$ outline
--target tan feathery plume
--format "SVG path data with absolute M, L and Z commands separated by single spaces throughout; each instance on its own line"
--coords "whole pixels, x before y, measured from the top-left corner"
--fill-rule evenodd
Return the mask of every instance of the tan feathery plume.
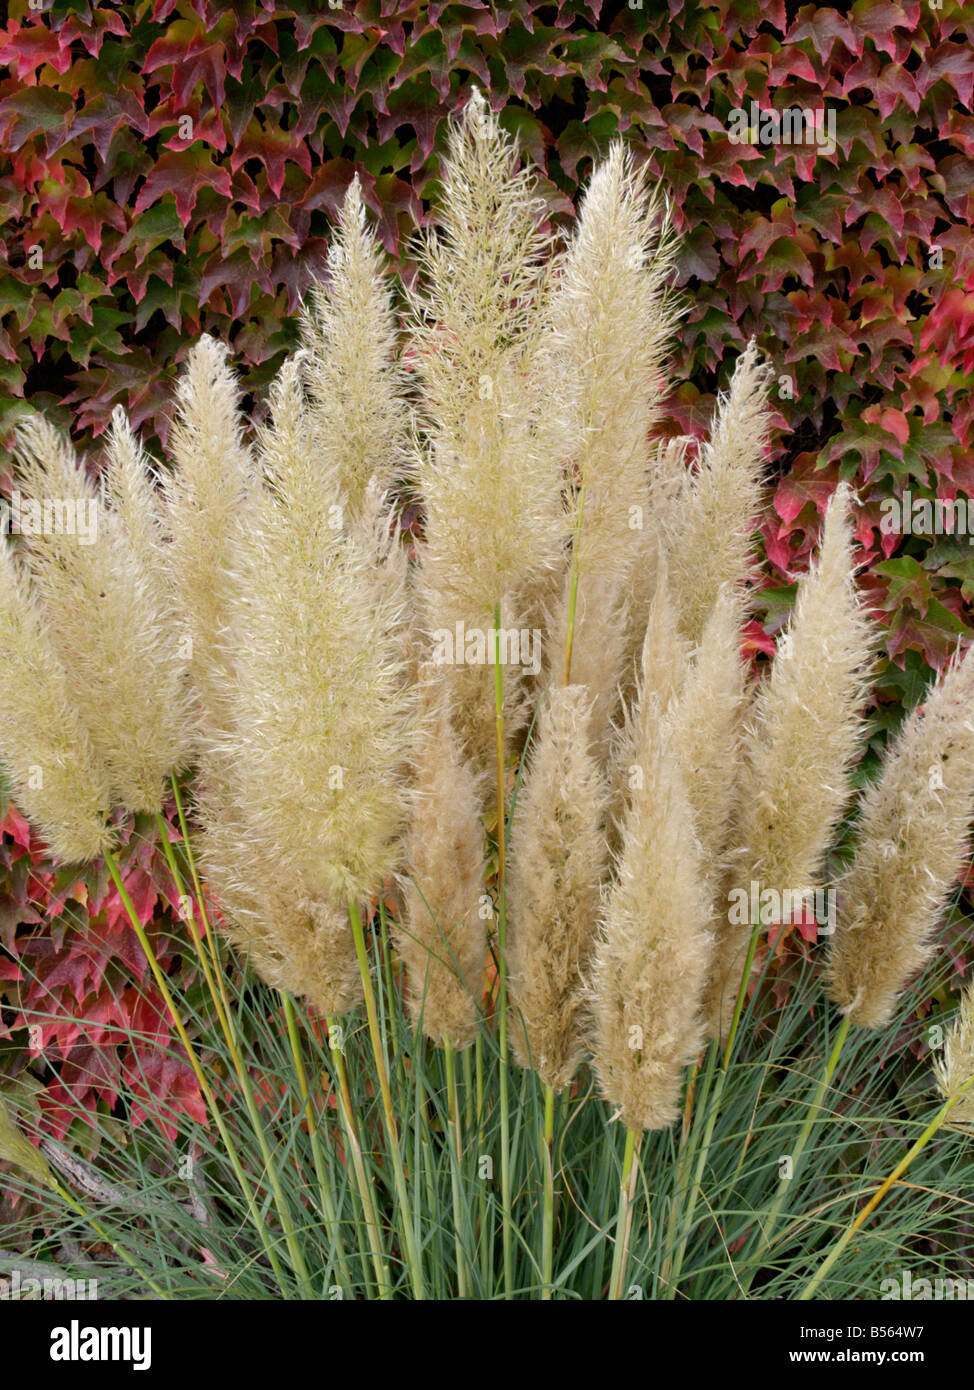
M 705 862 L 712 874 L 725 859 L 731 832 L 736 785 L 739 773 L 746 693 L 745 671 L 741 655 L 740 597 L 729 584 L 720 590 L 672 714 L 674 751 L 681 768 Z
M 650 459 L 648 505 L 637 533 L 637 551 L 627 589 L 625 643 L 620 684 L 623 708 L 635 701 L 643 646 L 651 603 L 658 587 L 660 566 L 665 566 L 668 538 L 678 535 L 686 502 L 686 458 L 691 439 L 683 435 L 655 444 Z
M 146 745 L 156 750 L 156 764 L 162 768 L 164 776 L 183 768 L 191 754 L 191 711 L 187 688 L 188 664 L 171 563 L 156 470 L 136 436 L 124 411 L 119 406 L 113 413 L 106 454 L 104 481 L 109 508 L 106 520 L 110 541 L 120 554 L 126 549 L 131 559 L 133 584 L 129 592 L 132 643 L 143 661 L 143 685 L 147 693 L 146 721 L 151 717 L 155 728 L 146 728 Z
M 165 555 L 147 463 L 122 411 L 116 411 L 109 437 L 102 499 L 66 439 L 41 418 L 23 423 L 19 430 L 20 484 L 25 496 L 40 507 L 47 498 L 73 499 L 76 509 L 85 506 L 96 521 L 86 536 L 49 528 L 31 535 L 28 558 L 49 634 L 66 672 L 70 696 L 86 728 L 95 754 L 104 763 L 114 801 L 136 811 L 154 813 L 162 808 L 164 779 L 184 761 L 187 745 L 186 708 L 183 690 L 185 663 L 180 652 Z
M 643 503 L 650 455 L 649 431 L 660 409 L 663 358 L 676 325 L 676 299 L 667 288 L 679 246 L 658 193 L 649 187 L 646 165 L 635 169 L 630 148 L 615 140 L 605 160 L 596 167 L 580 207 L 574 235 L 565 255 L 557 263 L 547 318 L 551 329 L 544 361 L 551 371 L 550 386 L 560 401 L 556 419 L 564 431 L 563 452 L 579 469 L 579 495 L 574 499 L 583 514 L 578 547 L 579 574 L 597 573 L 625 580 L 631 566 L 634 533 L 632 507 Z
M 974 646 L 933 687 L 923 705 L 909 715 L 884 760 L 880 779 L 865 792 L 853 863 L 838 885 L 839 913 L 828 968 L 831 997 L 857 1026 L 880 1027 L 890 1019 L 900 990 L 929 955 L 931 935 L 967 859 L 967 836 L 974 809 Z
M 404 376 L 397 355 L 397 327 L 391 290 L 383 268 L 383 255 L 375 234 L 368 228 L 357 174 L 346 192 L 337 231 L 328 252 L 329 285 L 313 287 L 301 320 L 301 333 L 306 352 L 301 363 L 310 392 L 310 414 L 320 445 L 331 457 L 352 521 L 360 515 L 373 476 L 381 490 L 391 485 L 403 464 L 406 423 Z
M 468 763 L 464 760 L 451 725 L 447 690 L 444 676 L 425 672 L 420 694 L 425 721 L 416 738 L 413 756 L 413 811 L 404 853 L 409 876 L 404 879 L 402 921 L 395 931 L 396 946 L 408 975 L 408 1003 L 413 1019 L 434 1042 L 463 1049 L 476 1038 L 483 978 L 487 960 L 487 926 L 482 914 L 484 887 L 484 833 L 480 818 L 482 793 Z
M 3 718 L 0 722 L 0 758 L 10 773 L 11 789 L 20 809 L 38 828 L 55 858 L 65 863 L 98 858 L 113 845 L 114 836 L 109 825 L 110 791 L 107 776 L 75 711 L 65 671 L 52 646 L 34 596 L 8 545 L 0 545 L 0 690 Z
M 659 409 L 662 359 L 676 321 L 675 298 L 666 290 L 678 243 L 665 217 L 660 196 L 649 189 L 645 166 L 635 170 L 630 149 L 616 140 L 604 162 L 597 166 L 582 202 L 573 240 L 557 267 L 548 320 L 550 328 L 545 364 L 556 405 L 553 414 L 564 434 L 559 454 L 572 464 L 570 509 L 574 538 L 573 561 L 553 619 L 548 656 L 553 679 L 588 685 L 592 698 L 593 731 L 599 748 L 604 747 L 616 703 L 626 640 L 626 585 L 639 554 L 639 526 L 645 523 L 649 502 L 649 431 Z
M 558 563 L 564 530 L 560 475 L 553 463 L 546 426 L 551 394 L 535 372 L 541 338 L 538 305 L 543 293 L 543 255 L 550 242 L 541 232 L 545 206 L 535 193 L 534 176 L 518 168 L 518 150 L 476 89 L 459 122 L 452 126 L 436 227 L 419 242 L 419 285 L 410 292 L 410 327 L 420 394 L 420 417 L 426 437 L 417 457 L 417 480 L 427 515 L 418 591 L 423 607 L 423 626 L 432 642 L 436 632 L 453 631 L 457 622 L 484 633 L 491 627 L 497 603 L 504 603 L 504 625 L 521 627 L 517 593 L 537 572 Z M 493 671 L 486 664 L 469 669 L 455 667 L 452 692 L 457 731 L 479 771 L 489 759 L 491 723 L 484 747 L 477 746 L 482 708 L 491 709 Z
M 827 506 L 819 562 L 800 580 L 794 613 L 778 644 L 769 675 L 757 693 L 746 736 L 739 795 L 740 816 L 734 831 L 739 848 L 732 886 L 748 891 L 752 882 L 781 893 L 809 890 L 818 883 L 823 860 L 850 797 L 849 775 L 862 746 L 862 705 L 867 689 L 874 643 L 873 627 L 860 604 L 854 581 L 853 534 L 847 485 L 840 485 Z M 722 916 L 707 1007 L 715 1032 L 727 1021 L 737 993 L 752 926 L 732 923 L 728 913 Z
M 225 723 L 224 697 L 232 678 L 224 645 L 229 602 L 233 589 L 230 568 L 234 533 L 243 523 L 246 501 L 254 485 L 252 457 L 243 442 L 236 380 L 227 360 L 227 348 L 217 340 L 206 335 L 191 349 L 177 387 L 178 412 L 169 439 L 175 469 L 165 477 L 171 564 L 180 612 L 191 651 L 189 666 L 193 686 L 201 702 L 205 720 L 218 729 Z
M 550 682 L 563 685 L 567 644 L 571 633 L 570 683 L 584 686 L 590 692 L 589 721 L 586 737 L 591 741 L 593 754 L 599 763 L 604 763 L 610 751 L 613 733 L 613 719 L 620 703 L 629 621 L 629 604 L 626 589 L 615 573 L 600 573 L 593 566 L 579 585 L 572 621 L 570 591 L 572 582 L 570 569 L 552 612 L 544 626 L 548 634 L 545 647 L 550 666 Z
M 593 971 L 591 991 L 594 1020 L 594 1066 L 603 1095 L 632 1131 L 667 1127 L 678 1115 L 682 1069 L 699 1053 L 704 1037 L 701 1004 L 711 958 L 710 897 L 689 803 L 669 729 L 650 690 L 638 715 L 642 739 L 637 750 L 643 776 L 633 791 L 622 837 L 618 876 L 609 893 Z
M 230 598 L 228 630 L 237 653 L 226 703 L 226 731 L 215 743 L 217 754 L 233 765 L 235 784 L 260 839 L 278 863 L 299 874 L 309 899 L 336 903 L 365 898 L 396 865 L 396 835 L 405 809 L 402 764 L 409 731 L 409 706 L 396 634 L 401 614 L 374 582 L 372 557 L 328 522 L 335 494 L 328 470 L 309 467 L 310 440 L 295 372 L 288 368 L 276 388 L 274 427 L 262 436 L 262 471 L 273 480 L 272 488 L 251 496 L 247 532 L 238 531 L 232 550 L 234 583 Z
M 946 1038 L 942 1056 L 935 1063 L 934 1070 L 938 1086 L 945 1101 L 953 1099 L 974 1076 L 974 986 L 968 983 L 961 996 L 958 1012 Z M 951 1117 L 954 1123 L 966 1126 L 974 1125 L 974 1087 L 970 1087 L 954 1107 Z
M 511 832 L 512 851 L 508 882 L 508 955 L 513 1013 L 511 1040 L 518 1063 L 535 1069 L 545 1084 L 558 1092 L 570 1083 L 588 1048 L 582 991 L 598 935 L 601 879 L 608 855 L 603 828 L 605 790 L 599 768 L 585 747 L 591 700 L 585 688 L 574 685 L 554 688 L 545 696 L 526 775 L 515 808 Z
M 199 796 L 199 812 L 202 823 L 200 863 L 210 889 L 221 908 L 224 934 L 244 953 L 267 984 L 308 999 L 324 1017 L 337 1016 L 356 1006 L 362 1000 L 362 982 L 346 910 L 308 899 L 298 878 L 285 870 L 261 842 L 238 796 L 232 795 L 232 770 L 222 768 L 222 777 L 211 760 L 208 769 L 211 781 Z
M 697 474 L 686 476 L 678 526 L 667 549 L 670 579 L 682 631 L 694 645 L 699 640 L 722 583 L 744 584 L 751 574 L 753 560 L 751 536 L 760 507 L 765 449 L 769 433 L 767 395 L 771 366 L 761 363 L 754 338 L 738 359 L 728 393 L 720 397 L 708 444 L 704 446 Z
M 697 650 L 691 652 L 679 634 L 668 592 L 665 564 L 659 561 L 657 587 L 644 640 L 643 667 L 649 673 L 650 687 L 671 726 L 673 752 L 680 765 L 705 863 L 719 891 L 719 868 L 726 860 L 732 828 L 747 694 L 740 644 L 741 597 L 732 585 L 722 586 Z M 642 774 L 633 751 L 645 733 L 638 729 L 638 704 L 635 718 L 628 712 L 611 763 L 612 785 L 610 840 L 615 847 L 633 779 Z
M 639 749 L 644 747 L 657 723 L 657 709 L 665 715 L 681 693 L 689 671 L 690 649 L 679 631 L 676 613 L 670 599 L 665 563 L 657 558 L 654 562 L 657 580 L 644 633 L 640 661 L 640 681 L 635 698 L 623 705 L 623 723 L 614 742 L 609 767 L 609 841 L 614 850 L 630 800 L 630 790 L 643 778 Z M 644 715 L 651 725 L 644 728 L 640 722 Z

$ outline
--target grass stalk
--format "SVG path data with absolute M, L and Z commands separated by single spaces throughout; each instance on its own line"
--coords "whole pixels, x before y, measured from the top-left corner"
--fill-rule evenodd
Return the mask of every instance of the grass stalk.
M 448 1099 L 448 1115 L 454 1160 L 451 1164 L 451 1183 L 457 1267 L 457 1295 L 462 1299 L 468 1296 L 467 1259 L 462 1236 L 462 1209 L 461 1188 L 463 1149 L 460 1115 L 458 1100 L 454 1050 L 447 1037 L 444 1041 L 444 1054 Z
M 284 1230 L 292 1232 L 288 1238 L 289 1254 L 298 1254 L 304 1274 L 298 1276 L 309 1290 L 310 1282 L 296 1239 L 285 1194 L 256 1101 L 250 1076 L 243 1058 L 229 1012 L 229 1003 L 215 951 L 214 932 L 205 911 L 201 890 L 197 887 L 196 901 L 204 918 L 217 966 L 216 974 L 222 987 L 218 990 L 203 943 L 202 932 L 198 933 L 195 914 L 191 903 L 188 915 L 190 932 L 197 950 L 205 978 L 244 1097 L 252 1127 L 259 1144 L 263 1161 L 272 1189 L 276 1208 Z M 163 851 L 178 893 L 184 886 L 176 865 L 164 818 L 159 813 L 157 823 L 163 843 Z M 195 885 L 200 885 L 189 841 L 184 837 L 184 848 Z M 181 826 L 186 823 L 181 816 Z
M 758 1258 L 772 1246 L 775 1232 L 790 1189 L 789 1184 L 797 1179 L 800 1162 L 812 1130 L 819 1116 L 823 1100 L 838 1066 L 842 1050 L 850 1030 L 850 1017 L 846 1013 L 842 1018 L 832 1047 L 791 1154 L 791 1178 L 779 1180 L 779 1190 L 768 1212 L 755 1258 Z M 745 1292 L 749 1290 L 758 1268 L 756 1263 L 742 1281 Z
M 116 1255 L 163 1300 L 170 1300 L 170 1294 L 155 1281 L 128 1253 L 60 1182 L 51 1175 L 48 1180 L 49 1186 L 94 1232 L 104 1243 L 108 1244 Z
M 951 1112 L 974 1083 L 974 1074 L 956 1093 L 946 1101 L 904 1156 L 879 1186 L 851 1224 L 846 1229 L 798 1297 L 798 1301 L 806 1301 L 810 1299 L 850 1242 L 876 1209 L 889 1191 L 899 1180 L 943 1125 Z
M 418 1301 L 424 1298 L 423 1275 L 412 1212 L 405 1175 L 397 1125 L 393 1109 L 387 1062 L 380 1029 L 361 915 L 357 901 L 350 900 L 349 913 L 365 998 L 367 1018 L 381 1097 L 383 1115 L 404 1244 L 404 1251 L 414 1296 Z
M 184 890 L 186 885 L 176 863 L 168 833 L 168 824 L 161 813 L 156 813 L 156 822 L 163 848 L 163 853 L 177 892 L 183 902 L 189 900 L 189 909 L 185 919 L 197 950 L 204 976 L 225 1040 L 230 1048 L 234 1046 L 225 989 L 217 986 L 217 975 L 222 987 L 222 973 L 211 970 L 210 955 L 203 943 L 204 932 L 198 929 L 194 908 L 198 906 L 209 934 L 211 928 L 200 893 L 194 890 L 195 895 L 192 899 Z M 188 840 L 183 841 L 188 864 L 192 862 Z
M 555 1111 L 555 1095 L 551 1086 L 544 1085 L 544 1118 L 541 1147 L 543 1173 L 542 1257 L 541 1261 L 543 1285 L 542 1300 L 549 1301 L 552 1295 L 554 1213 L 554 1171 L 553 1158 Z
M 487 1186 L 478 1173 L 479 1197 L 478 1203 L 479 1211 L 478 1234 L 481 1262 L 481 1278 L 484 1288 L 493 1287 L 493 1242 L 488 1236 L 489 1204 Z M 479 1031 L 475 1043 L 476 1110 L 477 1120 L 477 1160 L 478 1168 L 485 1149 L 485 1076 L 483 1036 Z
M 498 907 L 498 1031 L 499 1061 L 499 1094 L 501 1137 L 501 1180 L 503 1268 L 505 1297 L 510 1297 L 514 1286 L 510 1141 L 509 1054 L 508 1025 L 506 862 L 506 842 L 503 669 L 499 659 L 500 648 L 501 607 L 500 602 L 495 605 L 493 628 L 494 640 L 495 736 L 497 793 Z
M 340 1274 L 347 1291 L 351 1292 L 352 1284 L 346 1260 L 344 1244 L 340 1231 L 332 1193 L 325 1168 L 318 1126 L 304 1064 L 294 1002 L 290 995 L 281 990 L 280 995 L 284 1008 L 290 1046 L 307 1123 L 314 1167 L 318 1185 L 321 1210 Z
M 247 1206 L 252 1224 L 259 1234 L 282 1291 L 286 1284 L 284 1273 L 256 1203 L 255 1195 L 241 1163 L 236 1147 L 228 1130 L 218 1104 L 186 1031 L 155 953 L 126 888 L 114 855 L 110 851 L 105 853 L 105 862 L 148 962 L 158 989 L 169 1012 L 192 1069 L 217 1127 Z
M 330 1016 L 326 1021 L 329 1050 L 338 1086 L 338 1099 L 365 1227 L 369 1234 L 369 1245 L 379 1297 L 383 1301 L 392 1297 L 393 1287 L 372 1190 L 365 1168 L 363 1154 L 342 1047 L 338 1040 L 343 1037 L 341 1028 Z
M 206 929 L 205 940 L 209 947 L 214 976 L 223 999 L 225 1011 L 229 1018 L 230 1008 L 223 972 L 217 950 L 217 940 L 212 921 L 206 907 L 206 902 L 192 850 L 192 845 L 177 779 L 174 774 L 170 779 L 179 822 L 183 848 L 186 855 L 194 890 L 195 898 L 200 908 Z
M 670 1298 L 675 1297 L 688 1243 L 690 1229 L 702 1187 L 703 1177 L 719 1113 L 724 1089 L 729 1073 L 732 1054 L 747 996 L 747 989 L 763 923 L 759 921 L 752 929 L 728 1034 L 722 1057 L 721 1069 L 713 1089 L 712 1101 L 708 1110 L 705 1131 L 699 1152 L 681 1238 L 669 1277 Z M 709 1100 L 717 1049 L 711 1048 L 704 1084 L 704 1096 Z
M 627 1128 L 620 1189 L 619 1207 L 616 1221 L 615 1242 L 609 1290 L 609 1301 L 620 1301 L 623 1297 L 623 1291 L 628 1262 L 636 1184 L 638 1173 L 637 1155 L 641 1137 L 633 1128 Z

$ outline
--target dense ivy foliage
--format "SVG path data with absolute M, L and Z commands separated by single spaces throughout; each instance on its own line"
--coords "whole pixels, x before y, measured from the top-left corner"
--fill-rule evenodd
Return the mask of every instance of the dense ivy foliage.
M 699 434 L 741 345 L 753 334 L 776 366 L 776 519 L 763 533 L 771 581 L 752 639 L 756 653 L 766 646 L 790 605 L 792 573 L 804 567 L 826 498 L 840 475 L 857 481 L 867 591 L 889 629 L 876 730 L 893 721 L 968 628 L 974 559 L 969 536 L 882 533 L 881 503 L 894 495 L 950 499 L 973 492 L 971 367 L 974 363 L 974 11 L 955 0 L 859 0 L 845 9 L 772 0 L 615 0 L 470 0 L 465 5 L 422 0 L 310 0 L 293 6 L 246 0 L 229 7 L 198 0 L 144 0 L 124 7 L 63 0 L 15 0 L 0 39 L 0 207 L 5 265 L 0 284 L 0 444 L 29 398 L 93 444 L 121 401 L 158 451 L 167 437 L 173 380 L 189 344 L 204 330 L 226 338 L 256 399 L 295 339 L 294 311 L 321 264 L 330 226 L 355 170 L 391 255 L 402 255 L 434 189 L 446 118 L 480 82 L 542 170 L 553 222 L 565 226 L 593 156 L 621 131 L 669 189 L 683 244 L 678 276 L 687 298 L 665 429 Z M 823 134 L 834 119 L 834 144 L 739 143 L 736 112 L 823 110 Z M 91 977 L 89 993 L 73 991 L 86 1010 L 104 982 Z M 8 819 L 5 854 L 19 843 Z

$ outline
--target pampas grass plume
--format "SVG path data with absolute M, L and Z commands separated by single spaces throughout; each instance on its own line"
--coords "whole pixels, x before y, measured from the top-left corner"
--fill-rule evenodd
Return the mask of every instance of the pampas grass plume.
M 559 478 L 538 430 L 549 394 L 529 377 L 539 349 L 537 305 L 542 292 L 542 256 L 549 242 L 540 230 L 544 212 L 530 173 L 517 169 L 518 151 L 477 89 L 452 130 L 437 225 L 419 245 L 420 281 L 410 295 L 412 340 L 421 392 L 420 410 L 430 439 L 419 461 L 419 483 L 428 513 L 422 571 L 437 622 L 447 626 L 460 617 L 473 624 L 488 625 L 496 604 L 554 560 L 564 531 Z
M 752 535 L 760 508 L 765 450 L 769 434 L 767 391 L 772 368 L 761 360 L 753 338 L 737 361 L 728 392 L 720 397 L 712 429 L 695 475 L 685 475 L 683 500 L 668 552 L 670 581 L 683 633 L 694 644 L 699 641 L 721 586 L 727 582 L 743 586 L 753 571 Z
M 264 472 L 272 475 L 276 486 L 251 497 L 248 529 L 235 537 L 227 621 L 234 658 L 230 691 L 224 698 L 226 729 L 214 743 L 219 756 L 234 766 L 237 788 L 261 840 L 279 862 L 298 873 L 310 899 L 338 903 L 367 898 L 393 869 L 398 857 L 396 838 L 405 809 L 402 763 L 410 726 L 410 703 L 395 635 L 401 616 L 391 601 L 381 599 L 375 582 L 373 558 L 328 523 L 327 499 L 334 496 L 327 472 L 317 477 L 308 473 L 311 434 L 304 429 L 293 370 L 287 369 L 273 398 L 278 413 L 269 439 L 265 437 Z
M 739 796 L 740 816 L 735 829 L 738 846 L 734 885 L 747 889 L 754 880 L 765 890 L 801 892 L 816 886 L 827 849 L 850 800 L 849 774 L 862 746 L 862 713 L 874 643 L 873 627 L 860 604 L 855 587 L 849 488 L 841 484 L 827 506 L 819 561 L 801 581 L 791 622 L 779 641 L 769 675 L 759 689 L 747 733 Z M 724 1026 L 736 996 L 751 926 L 731 923 L 727 914 L 722 916 L 708 1007 L 714 1032 Z
M 508 952 L 510 989 L 514 1012 L 511 1037 L 515 1057 L 522 1066 L 535 1068 L 544 1083 L 558 1092 L 570 1083 L 586 1051 L 587 1042 L 582 985 L 589 971 L 598 931 L 601 877 L 608 857 L 603 828 L 605 788 L 597 765 L 587 750 L 586 734 L 591 698 L 583 686 L 554 687 L 545 698 L 512 824 L 512 852 L 508 880 Z
M 405 845 L 406 868 L 403 892 L 403 918 L 395 933 L 396 947 L 407 969 L 409 1007 L 413 1018 L 432 1041 L 465 1049 L 476 1037 L 483 980 L 487 959 L 487 924 L 483 919 L 485 859 L 483 830 L 480 819 L 482 793 L 468 762 L 463 757 L 450 720 L 448 688 L 442 676 L 429 668 L 422 673 L 421 706 L 425 720 L 414 742 L 412 815 Z
M 0 699 L 4 712 L 0 728 L 0 757 L 9 771 L 12 791 L 21 810 L 35 824 L 57 860 L 72 863 L 98 858 L 113 844 L 114 836 L 108 822 L 111 805 L 109 779 L 74 708 L 66 672 L 51 644 L 44 620 L 26 577 L 6 543 L 0 546 L 0 647 L 4 652 L 0 668 Z
M 391 485 L 403 463 L 407 421 L 404 391 L 404 376 L 397 355 L 397 328 L 391 291 L 383 267 L 382 252 L 374 232 L 368 227 L 357 174 L 347 191 L 328 256 L 329 284 L 313 286 L 300 325 L 305 352 L 301 364 L 310 395 L 310 412 L 320 451 L 329 455 L 353 522 L 361 515 L 370 482 L 374 477 L 381 488 Z
M 18 430 L 20 490 L 39 506 L 52 497 L 85 505 L 96 523 L 85 536 L 55 527 L 31 534 L 26 555 L 43 611 L 46 630 L 65 670 L 70 697 L 97 756 L 106 769 L 113 801 L 134 811 L 154 813 L 162 808 L 164 779 L 185 760 L 186 736 L 182 662 L 148 467 L 122 411 L 116 411 L 109 435 L 103 493 L 100 497 L 66 438 L 40 417 L 23 423 Z
M 522 628 L 526 593 L 542 574 L 559 566 L 566 529 L 560 473 L 552 458 L 550 437 L 551 391 L 538 372 L 544 290 L 543 256 L 551 241 L 541 232 L 545 209 L 530 171 L 518 169 L 519 151 L 477 89 L 451 129 L 437 224 L 420 239 L 417 251 L 420 273 L 409 295 L 411 348 L 418 383 L 416 481 L 425 512 L 425 539 L 420 548 L 416 592 L 428 641 L 459 623 L 486 634 L 500 604 L 505 628 Z M 492 760 L 493 672 L 488 665 L 459 662 L 450 670 L 454 726 L 479 775 Z M 509 737 L 518 723 L 518 684 L 524 682 L 522 669 L 512 664 L 505 671 L 505 731 Z
M 258 838 L 244 808 L 227 796 L 227 789 L 214 781 L 200 799 L 200 815 L 203 822 L 200 862 L 208 884 L 221 909 L 222 930 L 269 986 L 309 999 L 323 1017 L 338 1016 L 361 1003 L 363 987 L 346 908 L 309 898 L 299 878 L 287 870 Z
M 865 792 L 854 860 L 839 885 L 838 920 L 829 962 L 830 996 L 861 1027 L 880 1027 L 890 1019 L 899 991 L 929 956 L 932 934 L 968 856 L 967 834 L 974 809 L 974 646 L 937 681 L 923 704 L 908 716 L 884 760 L 879 780 Z
M 200 717 L 212 727 L 221 728 L 226 719 L 223 702 L 232 677 L 225 647 L 228 607 L 233 587 L 230 575 L 234 535 L 242 522 L 246 501 L 254 486 L 253 460 L 243 441 L 236 379 L 227 361 L 227 349 L 215 339 L 205 335 L 190 351 L 177 386 L 177 415 L 169 438 L 174 468 L 164 479 L 172 572 L 181 619 L 190 651 L 189 670 L 200 705 Z
M 657 192 L 650 190 L 645 167 L 635 169 L 630 150 L 618 140 L 594 172 L 580 208 L 574 236 L 556 271 L 548 316 L 550 333 L 545 362 L 563 436 L 558 455 L 569 460 L 569 509 L 575 537 L 572 569 L 565 577 L 551 625 L 549 659 L 553 678 L 589 686 L 594 731 L 601 752 L 616 705 L 627 636 L 626 588 L 641 549 L 637 520 L 645 521 L 649 511 L 649 433 L 661 396 L 663 355 L 675 325 L 675 301 L 666 288 L 678 246 Z M 571 633 L 570 665 L 565 662 Z
M 633 789 L 622 835 L 617 878 L 610 890 L 592 974 L 593 1063 L 602 1093 L 630 1130 L 666 1128 L 678 1115 L 682 1070 L 698 1053 L 705 1037 L 701 1005 L 711 958 L 710 897 L 689 800 L 672 742 L 672 734 L 644 668 L 637 755 L 642 775 Z
M 945 1101 L 953 1099 L 974 1076 L 974 988 L 969 982 L 962 994 L 958 1012 L 945 1041 L 942 1056 L 935 1062 L 934 1071 L 938 1086 Z M 953 1122 L 967 1126 L 974 1125 L 974 1087 L 970 1087 L 957 1103 L 951 1113 Z
M 706 864 L 713 869 L 723 863 L 730 839 L 741 751 L 746 693 L 745 672 L 741 654 L 741 600 L 733 585 L 722 586 L 707 622 L 697 651 L 693 655 L 672 716 L 674 749 L 680 763 Z

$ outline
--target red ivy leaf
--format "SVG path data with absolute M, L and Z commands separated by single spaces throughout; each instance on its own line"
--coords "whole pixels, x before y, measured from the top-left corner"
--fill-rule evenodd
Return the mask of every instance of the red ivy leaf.
M 188 221 L 195 205 L 198 190 L 202 187 L 211 187 L 224 197 L 230 197 L 231 185 L 228 170 L 214 163 L 210 151 L 195 146 L 181 151 L 167 151 L 161 155 L 149 174 L 137 198 L 134 211 L 138 214 L 156 202 L 168 191 L 175 195 L 177 213 L 184 223 Z

